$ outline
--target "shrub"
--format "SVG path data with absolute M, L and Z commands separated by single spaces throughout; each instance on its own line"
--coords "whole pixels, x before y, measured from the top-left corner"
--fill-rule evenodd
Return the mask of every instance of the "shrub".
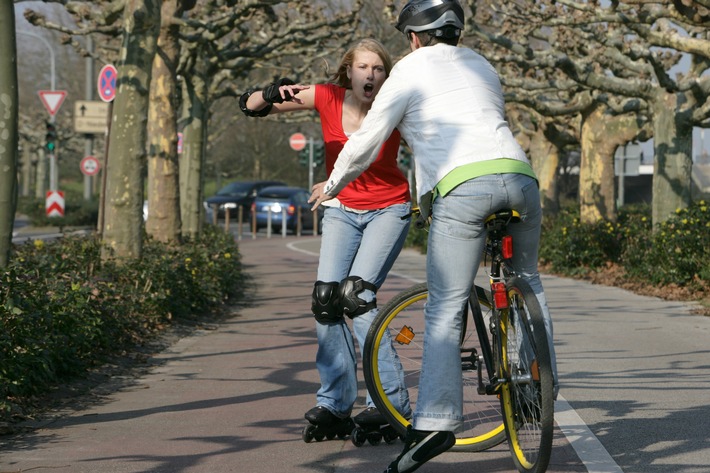
M 580 222 L 578 209 L 563 209 L 558 215 L 545 217 L 542 231 L 539 256 L 541 264 L 549 264 L 552 270 L 561 274 L 572 275 L 583 273 L 591 268 L 600 268 L 608 262 L 618 260 L 625 235 L 621 224 L 603 221 L 592 224 L 584 224 Z
M 9 267 L 0 273 L 0 419 L 9 412 L 11 403 L 21 404 L 32 396 L 46 392 L 53 384 L 83 375 L 87 369 L 113 355 L 145 342 L 173 320 L 187 318 L 219 309 L 227 300 L 240 296 L 244 279 L 237 245 L 233 238 L 216 227 L 208 226 L 201 236 L 174 248 L 149 240 L 145 244 L 145 255 L 141 260 L 128 262 L 122 265 L 101 262 L 101 242 L 95 237 L 67 237 L 55 243 L 35 242 L 14 247 Z
M 710 210 L 708 204 L 703 200 L 692 203 L 688 208 L 676 210 L 675 214 L 660 225 L 655 232 L 638 232 L 629 236 L 629 242 L 624 253 L 623 261 L 628 273 L 639 280 L 644 280 L 654 284 L 700 285 L 701 281 L 710 282 Z

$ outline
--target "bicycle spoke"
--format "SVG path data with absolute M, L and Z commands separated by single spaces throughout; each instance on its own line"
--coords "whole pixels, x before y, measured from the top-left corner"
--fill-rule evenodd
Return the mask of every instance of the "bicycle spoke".
M 425 328 L 423 311 L 426 300 L 426 286 L 421 285 L 419 295 L 410 292 L 410 298 L 394 299 L 381 310 L 368 336 L 365 352 L 371 351 L 365 357 L 364 369 L 368 386 L 372 385 L 378 389 L 370 389 L 370 393 L 379 409 L 388 411 L 396 429 L 402 433 L 410 422 L 394 411 L 394 407 L 385 394 L 380 382 L 392 374 L 374 370 L 372 363 L 377 357 L 382 339 L 387 337 L 385 331 L 392 340 L 405 373 L 404 380 L 407 387 L 412 409 L 416 406 L 421 366 Z M 500 404 L 496 396 L 478 394 L 478 376 L 475 364 L 471 365 L 466 361 L 467 369 L 462 371 L 464 390 L 464 431 L 457 434 L 457 444 L 454 448 L 460 450 L 477 451 L 494 446 L 505 440 L 504 428 L 501 423 L 501 413 Z M 477 335 L 470 331 L 461 344 L 466 350 L 481 353 Z M 378 349 L 373 351 L 375 344 Z

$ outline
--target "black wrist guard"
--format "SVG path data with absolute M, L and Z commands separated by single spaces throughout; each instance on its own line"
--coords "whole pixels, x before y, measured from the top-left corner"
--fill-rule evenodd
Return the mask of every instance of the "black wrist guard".
M 284 85 L 294 85 L 295 83 L 291 80 L 287 78 L 280 78 L 276 83 L 272 83 L 268 86 L 262 91 L 262 96 L 266 102 L 272 104 L 276 103 L 280 104 L 286 101 L 291 101 L 294 97 L 287 91 L 285 91 L 285 98 L 282 98 L 280 93 L 279 88 Z
M 245 115 L 251 117 L 263 117 L 267 116 L 273 107 L 272 103 L 268 103 L 263 109 L 257 111 L 249 109 L 246 104 L 248 99 L 253 93 L 258 91 L 260 89 L 250 89 L 242 95 L 239 100 L 239 104 L 240 108 Z

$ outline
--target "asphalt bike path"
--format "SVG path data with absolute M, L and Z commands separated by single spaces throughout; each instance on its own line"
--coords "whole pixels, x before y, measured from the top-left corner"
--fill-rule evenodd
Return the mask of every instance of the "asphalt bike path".
M 402 444 L 355 447 L 348 439 L 306 443 L 301 438 L 305 412 L 313 406 L 319 382 L 314 362 L 317 347 L 309 300 L 316 271 L 319 237 L 303 237 L 243 239 L 239 242 L 245 270 L 252 276 L 247 303 L 235 308 L 230 320 L 196 331 L 149 360 L 149 368 L 139 377 L 119 380 L 120 390 L 98 390 L 82 409 L 57 411 L 37 420 L 27 433 L 0 438 L 0 473 L 21 472 L 190 472 L 307 472 L 340 473 L 380 472 L 399 454 Z M 636 472 L 707 473 L 710 451 L 705 425 L 710 413 L 710 320 L 690 314 L 690 306 L 572 280 L 544 276 L 544 282 L 555 323 L 555 336 L 562 387 L 556 410 L 556 425 L 550 473 L 592 472 L 597 473 Z M 431 473 L 456 472 L 515 472 L 506 442 L 483 453 L 445 452 L 418 470 Z M 424 277 L 424 256 L 410 249 L 403 251 L 378 296 L 380 304 Z M 363 381 L 355 413 L 364 407 Z

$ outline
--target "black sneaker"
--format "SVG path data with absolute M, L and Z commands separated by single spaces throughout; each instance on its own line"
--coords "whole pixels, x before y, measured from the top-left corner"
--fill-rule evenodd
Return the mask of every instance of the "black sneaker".
M 415 430 L 409 425 L 405 441 L 405 445 L 404 449 L 398 458 L 388 466 L 384 473 L 408 473 L 414 471 L 427 461 L 436 456 L 448 450 L 454 445 L 456 440 L 453 432 L 445 431 L 439 431 L 431 432 Z

